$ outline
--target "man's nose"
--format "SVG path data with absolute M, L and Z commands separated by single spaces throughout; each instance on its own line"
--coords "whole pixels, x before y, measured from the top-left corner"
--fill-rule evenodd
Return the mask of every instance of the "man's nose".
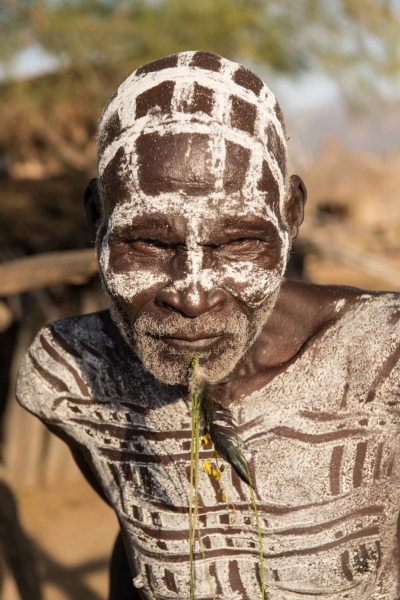
M 210 290 L 203 287 L 200 282 L 188 281 L 186 285 L 173 286 L 166 288 L 159 293 L 156 299 L 156 303 L 164 308 L 177 312 L 187 317 L 194 318 L 221 307 L 224 302 L 224 290 L 214 287 Z

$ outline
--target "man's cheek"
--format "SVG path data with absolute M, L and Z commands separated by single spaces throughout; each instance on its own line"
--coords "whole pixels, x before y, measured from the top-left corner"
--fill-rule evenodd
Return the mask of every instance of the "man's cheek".
M 168 282 L 168 277 L 162 274 L 156 274 L 152 271 L 146 270 L 137 270 L 126 273 L 116 273 L 109 269 L 106 276 L 106 283 L 111 292 L 116 296 L 127 302 L 131 301 L 140 297 L 147 297 L 153 290 L 157 290 Z
M 115 263 L 120 265 L 120 261 L 116 260 L 113 249 L 107 245 L 103 245 L 99 257 L 99 264 L 103 279 L 109 293 L 118 299 L 128 302 L 140 297 L 145 297 L 153 290 L 157 290 L 168 282 L 168 276 L 164 272 L 146 268 L 141 268 L 136 265 L 134 269 L 129 264 L 129 270 L 121 270 L 114 267 Z
M 255 308 L 262 304 L 279 286 L 282 282 L 284 272 L 284 268 L 280 265 L 273 270 L 260 267 L 250 262 L 240 261 L 225 267 L 221 276 L 221 286 L 234 296 L 239 300 L 250 307 Z

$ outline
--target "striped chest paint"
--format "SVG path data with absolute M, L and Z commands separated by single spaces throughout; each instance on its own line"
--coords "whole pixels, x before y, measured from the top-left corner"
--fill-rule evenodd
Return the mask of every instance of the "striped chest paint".
M 368 296 L 304 348 L 299 357 L 265 387 L 231 406 L 240 434 L 252 453 L 250 467 L 261 523 L 265 561 L 266 597 L 270 600 L 291 600 L 297 598 L 396 600 L 398 592 L 396 526 L 400 500 L 398 459 L 399 447 L 398 383 L 400 354 L 396 327 L 388 328 L 399 311 L 397 296 L 388 294 L 377 299 Z M 42 330 L 23 363 L 18 380 L 18 398 L 23 406 L 88 450 L 92 467 L 118 516 L 136 568 L 135 586 L 149 599 L 187 599 L 189 586 L 188 506 L 189 502 L 190 412 L 175 387 L 159 383 L 143 370 L 126 345 L 114 343 L 107 334 L 101 314 L 60 321 Z M 201 473 L 199 513 L 206 557 L 217 598 L 254 599 L 260 595 L 260 580 L 257 529 L 248 490 L 228 465 L 223 476 L 228 498 L 236 505 L 236 522 L 232 525 L 213 478 Z M 210 598 L 201 555 L 196 554 L 196 597 Z M 200 458 L 208 458 L 211 452 L 202 450 Z

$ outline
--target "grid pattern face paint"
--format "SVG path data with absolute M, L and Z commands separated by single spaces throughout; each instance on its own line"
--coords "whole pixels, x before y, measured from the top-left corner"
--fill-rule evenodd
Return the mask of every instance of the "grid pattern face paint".
M 195 173 L 186 173 L 187 183 L 183 192 L 189 195 L 214 195 L 221 191 L 242 192 L 250 210 L 265 212 L 266 195 L 270 194 L 282 215 L 287 183 L 287 145 L 282 112 L 272 92 L 254 73 L 244 67 L 216 55 L 204 52 L 186 52 L 167 57 L 141 67 L 124 81 L 107 106 L 100 121 L 98 137 L 98 163 L 100 183 L 103 191 L 112 184 L 116 167 L 119 177 L 125 178 L 139 199 L 151 195 L 162 196 L 170 191 L 156 181 L 148 181 L 147 172 L 152 165 L 140 163 L 141 148 L 152 146 L 155 151 L 154 156 L 168 154 L 179 145 L 183 171 L 189 158 L 193 141 L 204 147 L 206 182 L 199 188 Z
M 98 162 L 100 189 L 103 199 L 111 197 L 114 204 L 109 211 L 108 229 L 100 252 L 100 266 L 112 294 L 126 298 L 141 290 L 140 279 L 146 284 L 168 283 L 164 274 L 136 273 L 134 279 L 128 274 L 114 273 L 109 264 L 108 236 L 111 231 L 130 224 L 136 216 L 146 213 L 183 214 L 190 222 L 191 233 L 189 243 L 193 258 L 189 271 L 207 290 L 214 285 L 214 279 L 227 284 L 223 286 L 230 291 L 231 281 L 249 271 L 250 288 L 243 280 L 242 300 L 258 306 L 280 284 L 285 268 L 289 245 L 289 235 L 284 226 L 284 205 L 287 188 L 287 147 L 283 115 L 273 94 L 261 80 L 247 68 L 207 52 L 186 52 L 161 59 L 137 69 L 120 87 L 107 106 L 100 121 L 98 137 Z M 205 217 L 227 197 L 224 207 L 225 214 L 237 216 L 252 214 L 263 217 L 274 225 L 281 240 L 281 263 L 276 271 L 254 272 L 253 265 L 236 265 L 214 274 L 201 271 L 200 229 Z M 176 181 L 165 177 L 173 159 Z M 175 282 L 179 289 L 187 282 L 187 277 L 181 282 Z

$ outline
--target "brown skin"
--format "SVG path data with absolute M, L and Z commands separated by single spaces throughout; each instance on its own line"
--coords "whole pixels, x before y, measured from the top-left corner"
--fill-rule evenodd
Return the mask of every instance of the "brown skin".
M 234 140 L 225 140 L 223 156 L 212 156 L 212 130 L 193 133 L 181 127 L 179 112 L 171 109 L 174 81 L 164 81 L 139 95 L 136 101 L 136 118 L 140 119 L 156 108 L 159 113 L 167 116 L 169 125 L 164 131 L 143 129 L 135 140 L 135 161 L 127 153 L 127 148 L 121 145 L 101 172 L 102 202 L 101 207 L 96 181 L 92 180 L 85 194 L 86 213 L 93 241 L 102 242 L 108 219 L 115 206 L 134 200 L 133 184 L 159 211 L 158 194 L 180 194 L 184 207 L 202 198 L 203 213 L 197 224 L 195 245 L 202 244 L 202 267 L 212 271 L 214 284 L 208 290 L 201 287 L 198 279 L 188 276 L 188 249 L 192 225 L 183 214 L 185 210 L 151 213 L 147 202 L 142 203 L 143 212 L 122 230 L 112 232 L 108 239 L 109 265 L 113 271 L 134 278 L 137 272 L 153 271 L 152 286 L 127 296 L 112 298 L 120 310 L 120 316 L 132 324 L 144 313 L 160 323 L 175 313 L 192 322 L 202 315 L 208 315 L 219 325 L 218 334 L 211 338 L 193 328 L 196 334 L 174 332 L 173 337 L 165 338 L 165 360 L 181 360 L 183 368 L 189 367 L 184 362 L 199 349 L 210 349 L 212 357 L 224 342 L 224 325 L 228 316 L 241 312 L 251 324 L 257 306 L 265 300 L 266 290 L 246 282 L 233 281 L 225 274 L 228 283 L 220 283 L 221 264 L 230 265 L 241 261 L 254 263 L 252 272 L 275 274 L 276 284 L 281 264 L 281 236 L 269 219 L 247 213 L 243 192 L 246 182 L 250 182 L 275 214 L 279 229 L 285 229 L 293 243 L 303 219 L 306 190 L 299 176 L 292 176 L 290 189 L 285 206 L 285 219 L 279 213 L 279 187 L 268 160 L 263 160 L 257 173 L 251 169 L 259 140 L 253 148 L 247 136 L 253 136 L 257 119 L 257 106 L 232 94 L 228 126 L 240 133 Z M 264 386 L 278 374 L 285 373 L 309 344 L 318 353 L 318 337 L 339 317 L 335 305 L 339 299 L 347 299 L 345 311 L 357 302 L 360 292 L 349 288 L 325 287 L 297 282 L 287 282 L 282 286 L 279 298 L 259 336 L 231 373 L 210 390 L 210 394 L 227 407 L 234 400 L 238 401 Z M 129 565 L 120 535 L 112 556 L 110 600 L 138 599 L 141 593 L 132 586 L 133 569 Z M 191 102 L 181 103 L 180 110 L 196 119 L 196 113 L 212 115 L 214 91 L 195 84 Z M 266 130 L 265 144 L 269 153 L 273 154 L 284 177 L 287 166 L 284 146 L 272 121 Z M 119 139 L 123 130 L 117 109 L 103 125 L 99 143 L 100 155 L 110 143 Z M 97 482 L 86 447 L 72 447 L 74 457 L 84 475 L 98 493 L 105 498 L 101 485 Z M 234 82 L 258 96 L 263 84 L 255 75 L 242 67 L 234 74 Z M 216 56 L 197 52 L 193 59 L 195 68 L 219 70 L 220 61 Z M 121 333 L 111 321 L 109 311 L 98 314 L 104 328 L 117 346 L 122 343 Z M 177 57 L 172 56 L 143 67 L 138 73 L 177 66 Z M 168 347 L 190 350 L 182 357 L 168 351 Z M 225 198 L 211 196 L 223 182 Z M 276 103 L 274 114 L 284 128 L 281 110 Z M 242 198 L 237 215 L 232 217 L 234 202 Z M 54 428 L 54 433 L 71 443 L 66 435 Z M 361 473 L 363 458 L 359 458 L 358 468 Z
M 341 297 L 348 297 L 354 294 L 349 290 L 328 288 L 296 282 L 286 282 L 282 287 L 278 302 L 259 337 L 231 374 L 213 388 L 213 396 L 226 404 L 263 386 L 279 371 L 284 370 L 310 338 L 329 322 L 334 302 Z M 112 247 L 111 258 L 113 266 L 120 272 L 133 272 L 135 264 L 146 264 L 158 269 L 167 256 L 166 268 L 171 281 L 180 279 L 185 268 L 185 219 L 181 217 L 148 215 L 133 223 L 131 228 L 118 233 L 111 242 Z M 178 312 L 189 320 L 208 312 L 218 321 L 234 311 L 240 311 L 250 317 L 253 310 L 225 291 L 221 290 L 201 291 L 200 300 L 194 301 L 188 293 L 162 289 L 152 289 L 144 294 L 135 297 L 123 306 L 132 321 L 145 312 L 160 321 L 174 312 Z M 221 251 L 235 253 L 245 252 L 249 257 L 249 246 L 255 261 L 266 260 L 271 269 L 275 267 L 279 257 L 280 239 L 274 230 L 268 230 L 268 223 L 260 218 L 238 219 L 228 225 L 216 214 L 207 227 L 206 266 L 212 267 L 216 254 Z M 292 242 L 296 237 L 303 218 L 306 193 L 304 184 L 299 176 L 291 176 L 291 192 L 286 204 L 286 220 Z M 97 193 L 85 193 L 86 214 L 94 242 L 100 218 L 100 208 Z M 173 339 L 163 339 L 168 345 L 178 348 L 190 345 L 194 352 L 199 348 L 218 346 L 218 340 L 201 338 L 201 333 L 196 338 L 185 336 Z M 177 182 L 178 176 L 172 165 L 172 173 L 164 174 L 169 181 Z M 125 200 L 125 194 L 120 190 L 118 203 Z M 107 195 L 107 206 L 112 209 L 112 199 Z M 156 173 L 158 182 L 161 176 Z
M 110 238 L 110 262 L 113 268 L 119 272 L 135 272 L 136 268 L 147 267 L 156 272 L 166 272 L 172 282 L 181 279 L 187 268 L 187 250 L 186 246 L 187 222 L 183 216 L 163 215 L 149 215 L 140 218 L 127 228 Z M 205 223 L 206 235 L 206 243 L 203 247 L 204 251 L 204 268 L 214 269 L 220 256 L 234 260 L 243 256 L 251 256 L 255 263 L 266 263 L 271 270 L 278 265 L 280 258 L 281 241 L 275 228 L 261 218 L 250 215 L 241 219 L 211 218 Z M 190 294 L 192 290 L 190 286 L 183 290 L 167 289 L 163 286 L 149 289 L 122 303 L 124 309 L 132 322 L 144 313 L 161 322 L 172 313 L 178 313 L 190 320 L 205 314 L 211 314 L 216 321 L 222 323 L 233 312 L 241 312 L 251 320 L 253 309 L 219 287 L 208 292 L 199 287 L 196 301 Z M 196 336 L 185 334 L 179 337 L 162 338 L 167 347 L 178 349 L 189 348 L 194 353 L 200 350 L 211 350 L 211 359 L 224 343 L 225 335 L 209 337 L 199 332 Z
M 277 374 L 284 371 L 310 341 L 328 326 L 334 317 L 334 303 L 341 298 L 352 299 L 357 295 L 354 290 L 286 281 L 282 287 L 279 299 L 259 337 L 231 374 L 212 389 L 213 396 L 225 405 L 250 394 L 263 386 Z M 118 233 L 111 242 L 111 265 L 120 272 L 134 272 L 136 265 L 153 265 L 156 270 L 164 265 L 172 282 L 182 278 L 185 268 L 186 253 L 185 240 L 187 223 L 183 217 L 167 215 L 144 215 L 129 228 Z M 206 265 L 211 269 L 219 251 L 251 254 L 255 261 L 265 260 L 272 270 L 279 259 L 281 240 L 268 222 L 260 218 L 236 219 L 227 224 L 216 211 L 207 222 Z M 189 320 L 208 312 L 221 321 L 233 311 L 240 311 L 250 318 L 253 310 L 224 290 L 201 291 L 200 300 L 194 301 L 186 292 L 153 289 L 131 299 L 123 306 L 132 321 L 145 312 L 160 321 L 176 311 Z M 291 177 L 291 191 L 286 203 L 286 226 L 293 242 L 303 221 L 306 190 L 300 177 L 295 175 Z M 111 571 L 111 588 L 119 581 L 126 588 L 110 598 L 137 597 L 138 592 L 131 586 L 122 544 L 118 538 L 114 552 Z M 183 180 L 182 170 L 172 158 L 166 167 L 160 168 L 160 161 L 153 162 L 154 172 L 147 172 L 147 179 L 156 181 L 159 188 L 180 188 L 188 182 Z M 95 241 L 100 221 L 100 205 L 96 183 L 93 179 L 85 192 L 85 207 L 92 240 Z M 104 204 L 107 218 L 116 203 L 129 199 L 128 185 L 114 174 L 107 174 L 114 185 L 112 191 L 108 185 Z M 218 339 L 206 340 L 199 334 L 196 339 L 186 336 L 163 340 L 169 345 L 178 348 L 190 345 L 191 349 L 218 346 Z M 82 449 L 73 453 L 85 476 L 99 493 L 98 486 L 86 465 Z M 201 188 L 201 174 L 197 169 L 196 189 Z M 270 205 L 276 209 L 276 197 L 270 193 Z M 204 164 L 195 153 L 193 159 L 199 164 Z M 99 232 L 101 240 L 105 230 Z M 203 188 L 210 185 L 206 180 Z M 187 394 L 187 389 L 181 391 Z

